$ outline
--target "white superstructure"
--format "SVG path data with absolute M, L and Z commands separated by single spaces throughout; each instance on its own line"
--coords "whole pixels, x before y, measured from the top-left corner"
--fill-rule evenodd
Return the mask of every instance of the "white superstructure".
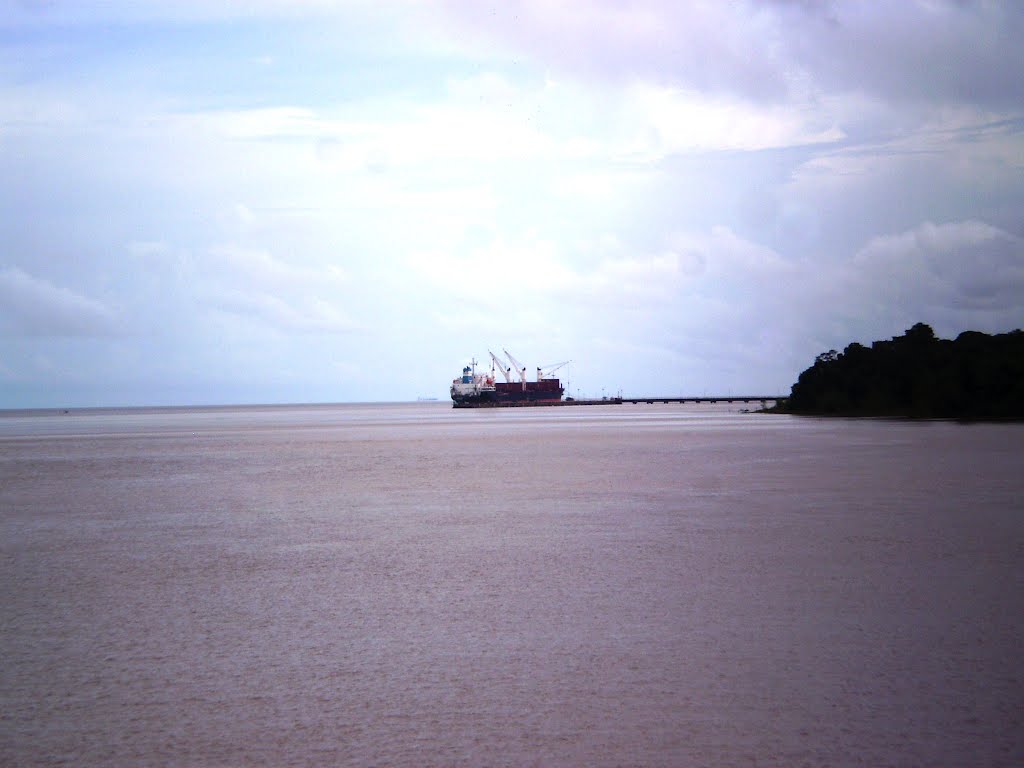
M 496 389 L 493 374 L 476 374 L 475 370 L 476 362 L 474 358 L 472 365 L 464 368 L 461 377 L 453 380 L 450 390 L 452 399 L 457 402 L 465 398 L 475 398 L 492 396 Z

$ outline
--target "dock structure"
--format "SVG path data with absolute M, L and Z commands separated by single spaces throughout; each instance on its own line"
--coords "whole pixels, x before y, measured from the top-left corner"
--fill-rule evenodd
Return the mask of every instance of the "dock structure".
M 603 397 L 599 399 L 575 399 L 571 397 L 561 400 L 502 400 L 466 403 L 454 402 L 453 408 L 491 408 L 579 406 L 602 405 L 673 403 L 743 403 L 758 402 L 765 408 L 769 402 L 777 402 L 785 399 L 785 396 L 774 395 L 770 396 L 752 395 L 728 395 L 726 396 L 644 396 L 640 397 L 624 396 Z
M 777 402 L 786 399 L 786 396 L 778 395 L 727 395 L 723 396 L 671 396 L 667 397 L 661 396 L 645 396 L 639 397 L 623 396 L 620 402 L 633 404 L 644 403 L 648 404 L 661 403 L 732 403 L 737 402 L 742 403 L 759 402 L 763 404 L 772 401 Z
M 562 401 L 549 404 L 560 405 L 590 405 L 627 404 L 708 403 L 747 403 L 756 402 L 766 407 L 769 402 L 777 402 L 787 399 L 787 395 L 722 395 L 710 396 L 706 395 L 696 396 L 630 396 L 618 395 L 599 399 L 576 399 L 568 398 Z

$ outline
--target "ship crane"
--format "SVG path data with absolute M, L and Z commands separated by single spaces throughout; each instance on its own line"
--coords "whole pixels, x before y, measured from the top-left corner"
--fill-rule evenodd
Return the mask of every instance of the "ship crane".
M 538 381 L 551 377 L 554 373 L 570 363 L 572 361 L 566 361 L 542 368 L 538 367 Z
M 525 391 L 527 382 L 526 372 L 526 368 L 513 357 L 507 350 L 503 349 L 506 356 L 515 368 L 522 382 L 522 387 Z
M 506 383 L 511 383 L 510 369 L 492 352 L 488 350 L 493 362 L 493 365 L 497 367 L 501 372 L 504 378 Z

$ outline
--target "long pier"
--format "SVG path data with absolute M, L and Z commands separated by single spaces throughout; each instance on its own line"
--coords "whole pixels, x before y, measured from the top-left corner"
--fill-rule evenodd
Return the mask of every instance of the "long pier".
M 453 404 L 453 408 L 491 408 L 573 406 L 634 404 L 677 403 L 741 403 L 760 402 L 764 408 L 770 402 L 784 400 L 785 396 L 773 395 L 769 396 L 755 395 L 729 395 L 725 396 L 611 396 L 598 399 L 575 399 L 570 397 L 563 400 L 511 400 Z
M 668 397 L 660 396 L 624 396 L 620 398 L 616 398 L 619 402 L 635 404 L 642 403 L 650 404 L 659 403 L 731 403 L 738 402 L 742 403 L 757 402 L 766 403 L 770 401 L 778 401 L 786 399 L 786 396 L 778 395 L 728 395 L 724 396 L 684 396 L 678 397 L 672 396 Z

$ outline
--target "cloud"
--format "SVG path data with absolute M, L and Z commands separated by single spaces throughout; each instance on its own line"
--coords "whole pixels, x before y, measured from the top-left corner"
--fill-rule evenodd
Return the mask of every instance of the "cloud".
M 690 87 L 704 91 L 742 93 L 745 97 L 782 94 L 786 87 L 785 62 L 775 61 L 782 20 L 773 12 L 751 12 L 747 4 L 708 2 L 673 3 L 650 0 L 626 4 L 603 0 L 582 5 L 531 1 L 486 5 L 450 1 L 443 3 L 455 24 L 473 30 L 466 38 L 503 52 L 509 58 L 519 55 L 541 60 L 557 72 L 579 79 L 623 83 L 644 80 L 658 84 Z
M 298 301 L 290 301 L 269 293 L 223 289 L 211 289 L 204 292 L 207 306 L 217 311 L 254 319 L 283 333 L 314 334 L 331 334 L 348 333 L 358 328 L 345 311 L 330 301 L 316 297 L 306 297 Z
M 197 261 L 195 267 L 206 277 L 235 286 L 245 286 L 264 291 L 314 292 L 344 285 L 349 278 L 342 268 L 334 264 L 319 266 L 305 266 L 300 263 L 284 261 L 263 249 L 246 248 L 236 245 L 221 245 L 206 250 L 204 259 Z
M 707 94 L 735 94 L 746 100 L 782 103 L 802 93 L 867 92 L 888 100 L 930 100 L 1010 106 L 1024 102 L 1024 65 L 1017 53 L 1024 23 L 1024 8 L 1017 2 L 913 0 L 895 5 L 872 3 L 741 2 L 639 0 L 628 4 L 599 0 L 583 5 L 529 1 L 485 5 L 449 0 L 443 4 L 454 24 L 473 30 L 480 46 L 500 46 L 510 58 L 522 54 L 579 79 L 626 83 L 640 80 L 664 86 L 694 89 Z
M 301 391 L 303 374 L 320 381 L 325 347 L 337 347 L 354 368 L 368 370 L 384 349 L 406 361 L 421 388 L 454 357 L 501 344 L 538 361 L 588 357 L 598 387 L 625 369 L 640 388 L 651 371 L 704 387 L 759 382 L 781 388 L 823 348 L 893 335 L 921 319 L 945 334 L 969 327 L 998 331 L 1021 323 L 1020 252 L 1024 121 L 1018 4 L 909 0 L 898 5 L 800 2 L 616 2 L 358 2 L 59 0 L 0 11 L 8 63 L 0 77 L 0 172 L 7 194 L 0 225 L 12 268 L 0 273 L 5 366 L 16 371 L 19 334 L 64 368 L 109 378 L 162 366 L 154 379 L 188 378 L 216 368 L 222 381 L 289 366 L 277 384 Z M 39 344 L 39 333 L 100 335 L 131 327 L 112 344 Z M 404 375 L 354 391 L 328 397 L 402 396 Z
M 729 96 L 712 97 L 695 91 L 638 82 L 611 93 L 578 82 L 565 87 L 540 78 L 514 82 L 495 71 L 487 71 L 467 77 L 448 77 L 444 96 L 429 102 L 371 99 L 315 109 L 295 106 L 169 114 L 158 118 L 171 135 L 207 136 L 210 141 L 262 142 L 266 151 L 301 160 L 306 170 L 313 159 L 322 172 L 341 174 L 410 171 L 431 173 L 442 186 L 474 164 L 480 169 L 476 177 L 523 162 L 554 164 L 569 174 L 607 173 L 608 164 L 651 164 L 680 152 L 747 151 L 838 142 L 846 136 L 830 115 L 812 106 L 766 105 Z M 291 147 L 308 145 L 314 152 L 296 157 Z
M 42 337 L 75 337 L 108 336 L 117 332 L 116 313 L 102 303 L 70 289 L 58 286 L 29 274 L 20 269 L 11 267 L 0 270 L 0 324 L 7 332 Z
M 778 286 L 784 287 L 797 270 L 788 261 L 770 248 L 743 238 L 726 226 L 718 225 L 707 231 L 677 231 L 667 235 L 661 248 L 648 252 L 633 252 L 626 243 L 614 241 L 605 244 L 599 259 L 590 266 L 581 269 L 572 288 L 579 299 L 605 308 L 626 309 L 630 307 L 643 307 L 645 312 L 665 318 L 669 326 L 674 326 L 690 314 L 687 305 L 703 304 L 706 311 L 709 301 L 721 302 L 723 307 L 734 299 L 762 297 L 757 306 L 778 296 Z M 761 294 L 755 287 L 771 284 L 773 291 Z M 730 309 L 733 314 L 747 314 L 745 309 Z M 695 320 L 700 313 L 692 313 Z
M 159 284 L 150 286 L 152 302 L 162 304 L 162 323 L 179 323 L 178 334 L 195 325 L 195 313 L 205 311 L 222 318 L 231 317 L 233 333 L 250 336 L 270 330 L 284 334 L 331 334 L 348 333 L 360 327 L 344 307 L 348 299 L 350 276 L 337 264 L 302 264 L 300 258 L 282 259 L 264 249 L 227 244 L 204 249 L 197 254 L 159 242 L 134 242 L 127 248 L 137 259 L 133 267 L 150 276 L 159 275 Z M 138 286 L 144 282 L 141 274 L 132 281 Z M 147 307 L 139 307 L 137 311 L 149 315 Z
M 56 24 L 87 25 L 111 23 L 127 24 L 148 24 L 160 22 L 215 22 L 256 17 L 285 18 L 310 15 L 329 16 L 338 14 L 337 0 L 248 0 L 244 3 L 233 0 L 176 0 L 169 2 L 156 1 L 141 3 L 130 0 L 18 0 L 0 19 L 6 25 Z M 361 5 L 355 0 L 348 5 Z
M 879 314 L 904 318 L 934 318 L 945 330 L 962 327 L 964 318 L 983 323 L 988 331 L 995 318 L 1008 323 L 1020 322 L 1024 298 L 1024 239 L 978 220 L 935 224 L 928 222 L 902 233 L 875 238 L 856 254 L 850 265 L 850 287 L 865 306 L 873 306 Z
M 618 243 L 574 285 L 577 292 L 564 311 L 579 328 L 587 325 L 614 347 L 687 380 L 699 375 L 717 381 L 760 381 L 775 389 L 808 364 L 818 352 L 857 340 L 865 342 L 894 335 L 918 321 L 930 322 L 938 333 L 953 337 L 965 328 L 997 333 L 1021 326 L 1024 318 L 1024 239 L 989 224 L 971 220 L 938 224 L 925 222 L 902 232 L 871 238 L 846 259 L 830 262 L 791 259 L 769 247 L 745 238 L 720 225 L 705 232 L 676 232 L 667 238 L 664 251 L 629 255 Z
M 834 3 L 827 15 L 804 15 L 804 34 L 786 36 L 787 56 L 811 74 L 821 89 L 868 92 L 888 101 L 986 105 L 995 109 L 1017 108 L 1024 100 L 1024 62 L 1018 54 L 1020 38 L 1024 32 L 1024 6 L 1016 2 L 937 0 L 920 0 L 889 5 L 873 3 Z
M 812 112 L 781 105 L 770 106 L 719 97 L 715 98 L 695 91 L 687 92 L 649 85 L 639 85 L 631 87 L 625 110 L 637 118 L 645 129 L 640 135 L 648 139 L 648 146 L 639 150 L 662 156 L 685 151 L 722 151 L 731 150 L 754 151 L 763 149 L 836 142 L 846 137 L 840 128 Z

